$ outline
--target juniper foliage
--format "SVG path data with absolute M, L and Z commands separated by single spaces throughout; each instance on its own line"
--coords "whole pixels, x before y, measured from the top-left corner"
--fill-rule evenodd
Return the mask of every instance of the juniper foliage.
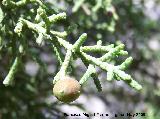
M 17 2 L 12 1 L 4 0 L 3 3 L 5 9 L 14 10 L 19 8 L 20 7 L 25 6 L 31 3 L 32 4 L 37 4 L 37 9 L 36 16 L 31 19 L 29 19 L 23 14 L 25 13 L 20 13 L 19 16 L 17 24 L 16 24 L 14 29 L 14 33 L 12 31 L 12 35 L 14 35 L 17 40 L 16 39 L 15 44 L 19 42 L 18 39 L 19 39 L 23 40 L 16 46 L 19 47 L 19 51 L 16 50 L 17 56 L 7 76 L 3 82 L 3 84 L 8 85 L 10 85 L 18 68 L 18 62 L 20 62 L 20 57 L 24 55 L 26 55 L 26 46 L 25 42 L 27 42 L 23 37 L 26 35 L 23 29 L 28 30 L 26 29 L 31 30 L 34 34 L 32 35 L 37 35 L 36 39 L 35 40 L 37 44 L 37 45 L 41 45 L 43 41 L 44 43 L 49 42 L 52 46 L 58 59 L 61 66 L 60 70 L 54 78 L 53 83 L 54 85 L 56 81 L 60 79 L 60 76 L 64 77 L 68 72 L 67 70 L 72 58 L 81 58 L 84 63 L 88 67 L 86 72 L 82 77 L 80 81 L 81 85 L 82 85 L 90 78 L 88 77 L 93 77 L 96 86 L 99 91 L 101 91 L 101 85 L 99 80 L 97 79 L 96 74 L 95 66 L 97 66 L 104 70 L 108 72 L 107 75 L 107 80 L 111 80 L 115 79 L 120 80 L 124 80 L 127 84 L 136 89 L 139 90 L 142 88 L 136 81 L 132 79 L 132 77 L 124 72 L 123 70 L 127 68 L 130 63 L 131 63 L 132 59 L 131 57 L 127 58 L 123 63 L 117 66 L 116 66 L 110 63 L 111 60 L 116 60 L 115 58 L 122 55 L 127 55 L 127 51 L 124 51 L 124 46 L 123 44 L 119 44 L 118 46 L 111 45 L 107 46 L 102 46 L 102 44 L 98 44 L 93 46 L 82 46 L 82 45 L 85 41 L 87 38 L 87 34 L 83 33 L 73 45 L 68 42 L 65 38 L 67 35 L 67 31 L 59 32 L 60 31 L 55 31 L 51 29 L 51 25 L 54 25 L 57 21 L 64 20 L 65 20 L 67 16 L 66 13 L 53 14 L 49 16 L 47 13 L 47 8 L 45 4 L 39 0 L 24 0 Z M 103 55 L 99 58 L 96 58 L 87 54 L 86 52 L 93 52 L 93 51 Z M 63 58 L 61 57 L 62 53 L 59 48 L 63 46 L 66 50 L 66 54 L 63 61 Z M 79 6 L 81 6 L 81 5 L 83 1 L 79 1 L 74 7 L 73 10 L 74 12 L 78 10 Z M 102 3 L 98 3 L 103 1 L 99 1 L 95 7 L 94 6 L 93 11 L 96 11 L 100 7 Z M 111 8 L 109 7 L 112 7 L 109 1 L 107 9 Z M 8 24 L 4 24 L 2 28 L 6 29 L 3 27 Z M 34 7 L 32 10 L 35 11 Z M 7 11 L 6 13 L 4 12 L 7 16 Z M 16 32 L 17 35 L 15 35 Z
M 47 3 L 40 0 L 3 0 L 1 4 L 0 15 L 0 51 L 1 59 L 4 63 L 4 68 L 6 72 L 0 77 L 2 79 L 3 76 L 3 84 L 6 85 L 5 90 L 10 89 L 8 92 L 12 93 L 12 87 L 8 86 L 14 84 L 17 90 L 21 88 L 28 87 L 22 91 L 30 92 L 26 94 L 30 97 L 28 107 L 34 107 L 34 105 L 45 106 L 52 109 L 52 105 L 50 105 L 46 102 L 42 103 L 43 104 L 32 103 L 32 100 L 34 100 L 34 95 L 38 96 L 38 92 L 42 92 L 43 88 L 36 90 L 35 87 L 42 83 L 36 79 L 43 80 L 44 83 L 49 81 L 44 79 L 48 76 L 42 76 L 41 73 L 46 71 L 46 64 L 40 59 L 39 52 L 41 52 L 43 47 L 48 47 L 52 54 L 57 57 L 57 63 L 60 67 L 56 73 L 51 75 L 53 82 L 49 87 L 46 83 L 47 88 L 43 90 L 49 90 L 50 90 L 53 85 L 63 76 L 68 75 L 72 75 L 70 70 L 74 70 L 72 64 L 76 59 L 80 58 L 87 68 L 86 72 L 83 75 L 78 82 L 83 86 L 92 77 L 95 85 L 98 91 L 102 91 L 102 87 L 96 69 L 98 67 L 107 72 L 106 80 L 110 81 L 115 80 L 121 80 L 133 88 L 138 90 L 142 89 L 141 85 L 137 82 L 125 71 L 131 63 L 133 59 L 130 56 L 120 63 L 116 65 L 115 61 L 119 61 L 119 57 L 123 56 L 127 57 L 128 52 L 124 50 L 125 48 L 124 44 L 120 43 L 109 44 L 105 45 L 104 40 L 108 34 L 107 35 L 106 30 L 113 34 L 116 30 L 115 26 L 119 18 L 114 7 L 113 6 L 110 0 L 84 1 L 86 0 L 73 1 L 67 0 L 66 4 L 72 4 L 73 6 L 72 11 L 77 19 L 73 19 L 69 12 L 65 13 L 65 8 L 58 8 L 58 6 L 51 5 Z M 36 77 L 32 78 L 28 77 L 26 74 L 22 73 L 25 63 L 28 58 L 33 60 L 38 63 L 43 70 L 38 72 L 40 75 Z M 92 39 L 98 43 L 94 45 L 83 45 L 86 41 Z M 71 23 L 76 21 L 79 26 L 83 25 L 83 29 L 76 29 L 77 25 Z M 76 34 L 74 38 L 76 42 L 70 41 L 70 34 Z M 64 22 L 68 25 L 63 28 L 57 28 L 57 26 L 61 27 L 61 23 L 65 23 Z M 105 19 L 107 16 L 107 20 L 97 21 L 102 15 Z M 17 94 L 19 97 L 24 98 L 21 93 L 21 91 L 17 91 Z M 4 62 L 3 57 L 6 57 L 5 53 L 10 58 L 5 61 Z M 90 55 L 91 53 L 101 55 L 100 57 Z M 11 102 L 13 102 L 16 96 L 12 95 Z M 49 93 L 51 94 L 51 91 L 46 94 L 42 93 L 44 97 Z M 2 113 L 7 113 L 7 111 L 3 109 Z M 17 117 L 13 112 L 12 117 Z M 94 37 L 90 33 L 94 31 Z M 82 33 L 78 39 L 78 33 Z M 66 53 L 61 50 L 64 48 Z M 61 110 L 54 109 L 58 112 Z M 24 82 L 20 80 L 24 78 Z M 19 110 L 23 108 L 19 106 Z M 22 114 L 18 113 L 23 117 L 23 112 Z M 23 84 L 20 87 L 20 83 Z M 84 13 L 81 12 L 82 9 Z M 89 36 L 87 39 L 87 35 Z M 31 115 L 28 111 L 29 115 Z M 6 97 L 7 100 L 7 94 Z

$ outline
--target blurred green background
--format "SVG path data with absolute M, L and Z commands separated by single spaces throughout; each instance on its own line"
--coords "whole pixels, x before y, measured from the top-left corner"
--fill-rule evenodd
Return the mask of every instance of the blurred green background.
M 47 14 L 66 12 L 67 14 L 67 20 L 58 23 L 53 26 L 54 30 L 62 31 L 68 27 L 68 26 L 76 24 L 77 27 L 67 38 L 69 42 L 74 43 L 80 35 L 81 33 L 85 32 L 89 35 L 86 43 L 85 41 L 85 45 L 91 45 L 96 44 L 98 40 L 102 40 L 103 44 L 107 44 L 116 43 L 120 41 L 125 44 L 125 47 L 134 60 L 131 66 L 129 67 L 127 72 L 132 75 L 134 79 L 140 83 L 143 88 L 139 93 L 121 81 L 116 81 L 110 82 L 106 81 L 106 73 L 99 69 L 97 69 L 103 88 L 103 92 L 98 92 L 92 80 L 89 80 L 84 87 L 83 92 L 79 99 L 70 104 L 59 103 L 52 93 L 52 80 L 59 68 L 56 57 L 52 49 L 46 44 L 41 47 L 37 46 L 35 42 L 35 36 L 30 31 L 26 31 L 29 46 L 30 50 L 34 55 L 33 57 L 26 55 L 17 74 L 16 75 L 14 84 L 12 86 L 6 87 L 2 84 L 3 80 L 7 74 L 11 65 L 15 55 L 14 52 L 17 49 L 11 49 L 10 46 L 14 44 L 15 39 L 7 34 L 12 34 L 19 15 L 23 13 L 26 18 L 30 19 L 34 19 L 35 15 L 34 10 L 36 10 L 37 6 L 32 4 L 19 8 L 16 13 L 7 9 L 5 9 L 8 13 L 3 22 L 11 25 L 6 27 L 6 32 L 0 32 L 0 40 L 5 38 L 5 42 L 2 47 L 0 45 L 0 119 L 59 119 L 64 118 L 63 113 L 71 114 L 72 113 L 82 113 L 84 112 L 93 114 L 94 113 L 108 113 L 110 117 L 96 117 L 99 119 L 144 119 L 160 119 L 160 0 L 44 0 L 45 4 L 53 11 Z M 78 58 L 72 65 L 73 69 L 72 74 L 78 81 L 86 70 L 84 64 Z M 122 116 L 115 117 L 114 114 L 129 113 L 143 113 L 147 114 L 143 118 L 139 115 L 135 117 Z M 84 119 L 87 117 L 74 117 L 68 116 L 68 119 Z M 120 62 L 121 58 L 114 62 Z M 96 119 L 93 115 L 90 119 Z M 8 39 L 14 39 L 11 41 Z M 39 63 L 36 63 L 37 59 Z M 32 6 L 34 9 L 31 10 Z

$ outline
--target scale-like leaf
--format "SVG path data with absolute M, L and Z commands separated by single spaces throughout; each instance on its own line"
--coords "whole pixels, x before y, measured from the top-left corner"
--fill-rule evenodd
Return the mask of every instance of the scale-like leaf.
M 1 8 L 0 9 L 0 23 L 1 23 L 4 17 L 4 14 Z

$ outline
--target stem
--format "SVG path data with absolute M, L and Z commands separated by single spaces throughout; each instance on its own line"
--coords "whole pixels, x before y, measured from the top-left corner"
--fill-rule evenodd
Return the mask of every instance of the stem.
M 100 46 L 96 45 L 92 46 L 85 46 L 81 47 L 81 49 L 80 50 L 84 52 L 101 52 L 99 53 L 107 52 L 111 50 L 111 48 L 115 47 L 114 46 L 112 43 L 111 45 L 105 46 Z
M 8 74 L 4 80 L 3 83 L 5 86 L 11 85 L 12 82 L 17 71 L 20 60 L 20 57 L 16 57 L 16 59 L 15 59 L 13 64 L 10 69 Z

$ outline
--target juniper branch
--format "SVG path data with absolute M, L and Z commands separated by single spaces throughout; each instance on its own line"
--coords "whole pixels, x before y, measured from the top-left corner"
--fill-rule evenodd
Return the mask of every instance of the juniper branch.
M 20 62 L 20 57 L 16 57 L 13 63 L 13 64 L 10 69 L 8 74 L 4 80 L 3 83 L 5 86 L 11 85 L 15 76 L 16 73 L 18 69 L 18 66 Z
M 119 76 L 117 77 L 119 77 L 126 82 L 128 82 L 129 85 L 138 90 L 140 90 L 142 88 L 141 85 L 140 85 L 135 81 L 133 80 L 131 76 L 127 74 L 123 71 L 119 70 L 120 69 L 116 66 L 109 64 L 105 62 L 103 62 L 99 60 L 94 57 L 88 55 L 82 52 L 81 53 L 86 59 L 87 60 L 93 64 L 98 66 L 102 68 L 104 70 L 111 73 L 110 71 L 111 71 L 117 75 Z
M 42 19 L 42 21 L 37 20 L 37 23 L 32 23 L 32 22 L 22 18 L 20 18 L 15 29 L 15 32 L 20 33 L 22 30 L 23 25 L 25 25 L 30 29 L 34 31 L 39 34 L 37 41 L 36 41 L 39 45 L 41 40 L 45 37 L 45 38 L 50 40 L 58 58 L 58 59 L 62 65 L 59 72 L 57 74 L 54 78 L 53 83 L 53 84 L 60 79 L 60 75 L 62 77 L 67 75 L 67 69 L 70 63 L 71 63 L 71 59 L 75 56 L 80 57 L 85 64 L 88 68 L 86 72 L 83 76 L 80 81 L 80 84 L 83 85 L 87 80 L 90 76 L 94 79 L 95 84 L 98 90 L 101 91 L 101 86 L 96 73 L 95 66 L 97 66 L 101 68 L 106 71 L 107 71 L 107 79 L 112 81 L 113 77 L 116 77 L 118 81 L 119 80 L 123 80 L 129 84 L 131 86 L 136 89 L 141 89 L 141 87 L 137 82 L 133 80 L 131 76 L 122 71 L 123 70 L 128 67 L 132 60 L 132 58 L 127 58 L 121 65 L 115 66 L 111 64 L 107 63 L 110 62 L 108 61 L 118 56 L 122 55 L 126 55 L 129 53 L 126 51 L 124 51 L 124 46 L 125 45 L 121 44 L 115 47 L 114 46 L 113 44 L 106 46 L 102 46 L 102 42 L 101 41 L 97 42 L 97 45 L 91 46 L 82 46 L 83 42 L 86 40 L 87 34 L 82 34 L 79 38 L 73 45 L 71 44 L 67 41 L 63 39 L 63 38 L 67 36 L 69 32 L 65 31 L 62 32 L 54 31 L 50 29 L 50 25 L 55 23 L 59 20 L 66 19 L 66 14 L 64 13 L 60 13 L 56 15 L 54 14 L 48 17 L 45 11 L 41 6 L 37 11 L 37 17 L 38 19 L 38 14 Z M 96 58 L 86 54 L 88 52 L 106 53 L 101 57 L 99 58 Z M 60 55 L 61 53 L 59 47 L 62 46 L 67 50 L 64 60 L 62 59 Z M 111 30 L 113 30 L 113 26 L 115 25 L 115 21 L 111 21 L 111 26 L 106 26 Z M 81 0 L 78 4 L 82 4 L 85 0 Z M 80 6 L 78 6 L 74 8 L 75 12 Z
M 86 39 L 87 38 L 87 34 L 85 33 L 83 33 L 75 43 L 76 44 L 72 45 L 73 46 L 69 48 L 71 49 L 68 49 L 63 63 L 60 70 L 55 77 L 53 81 L 53 84 L 56 84 L 54 83 L 60 79 L 59 75 L 60 76 L 64 77 L 65 76 L 67 72 L 67 68 L 69 64 L 73 53 L 74 53 L 79 49 L 82 44 Z
M 17 8 L 25 5 L 31 3 L 38 3 L 42 8 L 47 9 L 48 9 L 41 0 L 22 0 L 15 2 L 11 0 L 3 0 L 2 3 L 4 5 L 7 7 L 13 8 Z

